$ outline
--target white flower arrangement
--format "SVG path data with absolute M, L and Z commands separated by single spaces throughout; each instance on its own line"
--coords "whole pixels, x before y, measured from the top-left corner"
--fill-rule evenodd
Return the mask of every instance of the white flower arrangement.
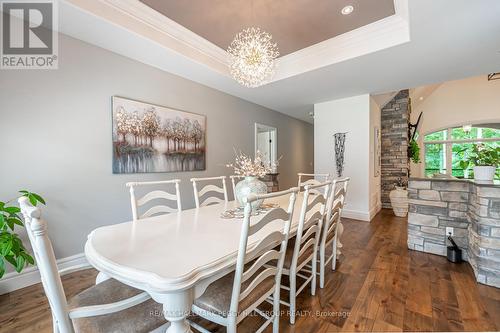
M 236 154 L 235 162 L 226 165 L 226 167 L 233 168 L 236 175 L 247 177 L 263 177 L 267 174 L 275 170 L 278 165 L 279 160 L 273 163 L 269 164 L 265 164 L 263 161 L 263 155 L 258 151 L 256 152 L 256 156 L 254 160 L 240 151 L 240 152 Z

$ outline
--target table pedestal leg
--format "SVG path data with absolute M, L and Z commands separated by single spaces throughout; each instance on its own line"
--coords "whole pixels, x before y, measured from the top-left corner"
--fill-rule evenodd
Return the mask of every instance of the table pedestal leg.
M 150 293 L 152 298 L 156 301 L 163 304 L 163 310 L 165 318 L 170 322 L 170 326 L 167 329 L 166 333 L 192 333 L 189 323 L 186 319 L 190 312 L 194 299 L 192 290 L 179 291 L 181 292 L 163 294 L 159 293 Z

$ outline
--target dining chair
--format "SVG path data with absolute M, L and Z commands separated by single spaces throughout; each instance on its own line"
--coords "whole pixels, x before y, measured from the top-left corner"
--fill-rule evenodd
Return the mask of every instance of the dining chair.
M 350 178 L 347 177 L 339 180 L 333 180 L 332 186 L 332 190 L 328 198 L 325 218 L 321 234 L 321 239 L 319 248 L 320 288 L 324 288 L 325 269 L 329 262 L 332 261 L 332 270 L 335 270 L 336 266 L 338 238 L 338 230 L 343 207 L 345 202 L 345 197 L 347 193 L 347 189 Z
M 236 199 L 236 192 L 235 188 L 237 183 L 242 179 L 246 177 L 245 176 L 235 175 L 231 175 L 230 177 L 232 185 L 233 194 L 234 198 L 235 201 Z
M 134 221 L 140 219 L 156 215 L 181 211 L 182 209 L 179 185 L 182 180 L 177 179 L 164 181 L 134 182 L 127 182 L 125 186 L 129 187 L 133 219 Z M 137 200 L 135 190 L 140 187 L 156 187 L 164 185 L 169 185 L 174 183 L 175 187 L 175 194 L 170 193 L 162 190 L 153 190 Z M 169 202 L 173 201 L 176 202 L 176 208 L 164 204 L 162 205 L 155 205 L 149 208 L 147 211 L 140 215 L 138 213 L 138 208 L 147 204 L 154 200 L 165 200 Z
M 321 228 L 325 213 L 325 207 L 331 188 L 332 180 L 314 185 L 305 185 L 305 188 L 296 236 L 290 240 L 287 247 L 283 269 L 283 274 L 289 276 L 289 286 L 281 285 L 281 288 L 289 291 L 289 302 L 283 301 L 280 302 L 290 308 L 290 323 L 295 324 L 296 308 L 296 298 L 299 293 L 302 292 L 309 283 L 311 284 L 311 295 L 315 295 L 316 283 L 316 274 L 317 252 Z M 305 280 L 297 289 L 297 276 Z M 315 196 L 316 192 L 321 194 Z M 312 200 L 309 199 L 312 194 Z
M 193 186 L 195 200 L 195 204 L 197 208 L 223 202 L 227 203 L 228 201 L 226 182 L 226 176 L 218 176 L 220 177 L 197 178 L 190 178 Z M 205 183 L 202 189 L 198 190 L 198 183 Z M 222 185 L 221 187 L 214 184 L 214 182 L 218 182 L 221 181 Z M 224 199 L 220 198 L 217 194 L 222 194 Z M 206 184 L 208 182 L 210 184 Z
M 325 174 L 320 174 L 298 173 L 298 186 L 303 192 L 304 186 L 309 185 L 317 185 L 323 182 L 329 181 L 328 180 L 330 176 L 331 175 L 327 173 Z M 321 194 L 316 190 L 312 190 L 311 194 Z M 308 178 L 307 180 L 303 181 L 303 178 Z
M 192 311 L 201 317 L 226 327 L 228 333 L 235 333 L 239 322 L 254 311 L 265 319 L 265 323 L 256 331 L 261 332 L 273 321 L 273 333 L 279 333 L 279 319 L 280 281 L 296 196 L 299 188 L 293 188 L 284 191 L 260 195 L 251 194 L 245 199 L 245 204 L 235 271 L 210 284 L 202 295 L 193 302 Z M 251 203 L 257 200 L 264 200 L 277 198 L 284 196 L 289 196 L 287 211 L 280 207 L 274 208 L 261 215 L 252 216 Z M 256 308 L 265 301 L 273 303 L 273 313 L 269 315 Z M 191 323 L 193 327 L 202 332 L 209 332 L 198 324 Z M 271 228 L 265 228 L 270 225 L 276 226 Z
M 72 298 L 67 300 L 61 280 L 61 275 L 92 267 L 88 265 L 79 265 L 58 271 L 56 260 L 51 242 L 47 234 L 47 222 L 41 218 L 41 210 L 31 205 L 27 198 L 21 197 L 19 201 L 21 212 L 24 218 L 27 232 L 41 276 L 41 281 L 51 309 L 53 321 L 53 332 L 67 333 L 80 332 L 148 332 L 167 324 L 162 315 L 152 316 L 151 314 L 162 313 L 162 305 L 154 302 L 146 292 L 130 287 L 113 279 L 108 279 L 93 286 L 81 292 Z

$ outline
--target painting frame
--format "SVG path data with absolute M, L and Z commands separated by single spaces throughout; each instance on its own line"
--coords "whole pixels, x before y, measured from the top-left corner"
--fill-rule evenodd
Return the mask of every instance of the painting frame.
M 111 100 L 112 154 L 112 174 L 134 174 L 189 172 L 206 171 L 207 129 L 207 119 L 206 115 L 117 95 L 112 95 Z M 186 128 L 191 128 L 194 133 L 183 140 L 169 138 L 166 124 L 179 124 L 180 120 Z M 145 128 L 145 114 L 149 115 L 148 119 L 157 124 Z M 118 129 L 120 124 L 129 130 L 123 135 L 123 128 Z M 142 154 L 132 153 L 132 149 L 141 150 Z M 129 122 L 136 126 L 128 124 L 124 117 L 133 118 Z M 156 135 L 151 130 L 152 126 L 157 129 Z M 176 163 L 167 160 L 174 157 Z M 130 167 L 130 159 L 136 162 Z M 157 158 L 161 158 L 163 163 L 158 163 Z M 123 163 L 125 155 L 128 163 Z M 138 136 L 141 143 L 137 144 Z M 121 119 L 117 116 L 121 112 Z M 137 129 L 142 125 L 143 129 Z M 148 151 L 145 156 L 144 150 Z

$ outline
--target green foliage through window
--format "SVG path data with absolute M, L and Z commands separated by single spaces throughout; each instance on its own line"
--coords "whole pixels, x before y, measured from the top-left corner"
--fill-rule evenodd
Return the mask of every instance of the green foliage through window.
M 451 171 L 451 175 L 458 178 L 473 178 L 473 166 L 488 163 L 492 164 L 497 167 L 496 179 L 500 179 L 500 168 L 498 161 L 498 157 L 500 146 L 500 129 L 476 126 L 463 126 L 439 131 L 428 134 L 424 136 L 425 155 L 425 175 L 428 176 L 438 173 L 446 174 Z M 433 141 L 446 141 L 442 143 L 429 143 Z M 451 165 L 447 166 L 447 161 L 451 161 Z M 484 153 L 478 151 L 479 146 Z M 499 124 L 492 127 L 500 127 Z M 451 156 L 447 157 L 450 152 Z M 446 136 L 450 134 L 449 138 Z

